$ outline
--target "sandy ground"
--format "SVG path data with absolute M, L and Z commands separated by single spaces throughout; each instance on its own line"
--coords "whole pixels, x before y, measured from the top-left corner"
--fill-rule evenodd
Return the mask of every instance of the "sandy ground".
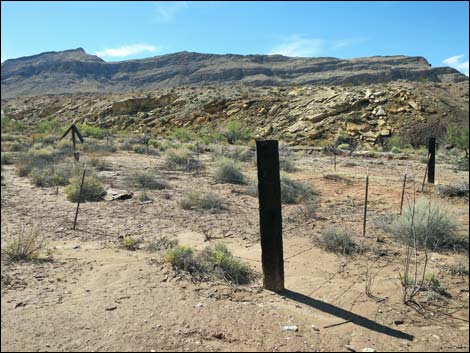
M 164 170 L 162 157 L 121 152 L 101 157 L 112 165 L 112 171 L 100 172 L 110 187 L 125 188 L 124 177 L 134 169 L 153 170 L 170 184 L 170 189 L 147 192 L 154 202 L 142 203 L 135 197 L 129 200 L 86 203 L 80 206 L 77 230 L 71 230 L 76 205 L 67 201 L 62 188 L 35 188 L 27 178 L 17 177 L 14 166 L 6 166 L 2 173 L 6 185 L 2 187 L 2 248 L 21 229 L 37 228 L 46 239 L 53 254 L 51 260 L 8 264 L 2 258 L 2 276 L 8 276 L 9 284 L 2 285 L 1 302 L 1 351 L 343 351 L 370 348 L 379 351 L 469 351 L 469 276 L 450 275 L 445 267 L 462 261 L 468 263 L 468 255 L 451 253 L 431 253 L 428 271 L 436 275 L 452 298 L 421 308 L 403 304 L 399 273 L 403 271 L 404 249 L 373 225 L 381 216 L 399 213 L 402 177 L 415 171 L 417 184 L 421 183 L 425 166 L 417 161 L 340 157 L 334 172 L 331 157 L 314 154 L 301 156 L 296 162 L 299 170 L 290 176 L 311 184 L 319 194 L 319 207 L 314 218 L 305 221 L 299 217 L 299 205 L 283 206 L 284 243 L 286 293 L 277 294 L 261 289 L 261 274 L 252 285 L 234 287 L 224 282 L 193 282 L 164 263 L 162 253 L 120 250 L 119 244 L 124 235 L 147 240 L 165 235 L 177 237 L 180 243 L 201 249 L 210 243 L 223 242 L 238 257 L 260 274 L 261 270 L 257 199 L 243 193 L 244 186 L 216 183 L 213 178 L 213 163 L 208 153 L 200 156 L 207 168 L 198 174 Z M 353 257 L 339 256 L 320 250 L 310 238 L 332 224 L 356 231 L 358 240 L 377 250 Z M 178 202 L 187 191 L 196 190 L 215 192 L 227 200 L 228 210 L 216 214 L 181 209 Z M 460 223 L 460 232 L 468 236 L 468 199 L 441 199 Z M 468 173 L 454 171 L 447 165 L 437 165 L 437 183 L 468 181 Z M 370 174 L 368 237 L 361 237 L 365 173 Z M 255 180 L 256 172 L 253 163 L 244 163 L 244 174 Z M 373 277 L 370 297 L 365 292 L 367 272 Z M 431 187 L 426 185 L 425 192 L 417 195 L 436 198 Z M 341 175 L 346 181 L 324 178 L 329 174 Z M 297 331 L 284 330 L 288 325 L 297 326 Z M 206 241 L 204 232 L 211 237 Z M 408 194 L 413 190 L 410 182 Z

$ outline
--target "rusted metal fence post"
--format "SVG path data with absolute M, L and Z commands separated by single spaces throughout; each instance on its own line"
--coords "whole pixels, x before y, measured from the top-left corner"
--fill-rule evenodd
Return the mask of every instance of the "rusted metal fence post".
M 400 216 L 402 213 L 403 205 L 404 201 L 404 197 L 406 188 L 407 174 L 404 175 L 404 176 L 402 192 L 401 196 L 400 211 Z
M 75 230 L 77 221 L 78 214 L 80 202 L 81 202 L 83 186 L 85 177 L 86 169 L 84 168 L 81 182 L 79 194 L 79 198 L 78 199 L 76 211 L 74 220 L 73 229 L 74 230 Z
M 280 292 L 284 290 L 284 270 L 283 253 L 282 230 L 281 195 L 279 164 L 278 141 L 274 140 L 267 140 L 265 141 L 256 141 L 257 155 L 258 181 L 259 203 L 260 225 L 262 255 L 263 283 L 264 288 L 271 291 Z
M 367 173 L 366 178 L 365 197 L 364 211 L 363 224 L 363 235 L 365 238 L 366 234 L 366 229 L 367 215 L 368 197 L 369 178 L 369 176 Z
M 431 137 L 430 139 L 429 137 L 428 148 L 429 157 L 428 162 L 428 183 L 434 184 L 435 180 L 435 167 L 436 147 L 436 139 L 435 137 Z
M 336 153 L 335 151 L 334 153 L 334 171 L 336 171 L 337 160 Z

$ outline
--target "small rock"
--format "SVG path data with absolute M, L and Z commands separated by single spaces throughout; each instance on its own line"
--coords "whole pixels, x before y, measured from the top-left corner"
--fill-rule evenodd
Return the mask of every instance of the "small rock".
M 376 352 L 376 351 L 375 349 L 366 347 L 367 348 L 364 348 L 360 351 L 363 352 Z
M 285 331 L 289 331 L 298 332 L 298 327 L 294 325 L 290 325 L 292 326 L 284 326 L 283 329 Z
M 117 306 L 115 305 L 111 305 L 109 306 L 108 306 L 104 309 L 107 311 L 113 311 L 117 309 Z
M 319 332 L 320 330 L 320 328 L 319 327 L 315 325 L 311 325 L 312 329 L 315 331 Z
M 201 308 L 204 307 L 204 304 L 200 303 L 197 304 L 193 307 L 197 308 Z
M 394 323 L 395 325 L 399 325 L 404 324 L 404 320 L 400 319 L 398 319 L 394 321 Z
M 349 345 L 345 345 L 345 348 L 350 351 L 352 352 L 356 352 L 357 351 L 353 346 Z

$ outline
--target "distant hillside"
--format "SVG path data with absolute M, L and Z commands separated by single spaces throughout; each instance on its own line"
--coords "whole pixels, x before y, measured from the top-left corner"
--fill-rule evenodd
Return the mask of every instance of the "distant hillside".
M 32 56 L 6 60 L 1 66 L 1 93 L 3 98 L 30 95 L 95 92 L 114 92 L 121 93 L 133 91 L 186 86 L 198 86 L 228 84 L 240 84 L 254 86 L 327 85 L 335 85 L 340 84 L 353 85 L 379 83 L 401 80 L 429 82 L 455 83 L 469 80 L 466 76 L 454 69 L 447 67 L 432 68 L 424 57 L 393 56 L 360 58 L 347 60 L 333 58 L 294 58 L 277 55 L 221 55 L 181 52 L 144 59 L 115 62 L 106 62 L 96 56 L 87 54 L 82 48 L 58 52 L 47 52 Z

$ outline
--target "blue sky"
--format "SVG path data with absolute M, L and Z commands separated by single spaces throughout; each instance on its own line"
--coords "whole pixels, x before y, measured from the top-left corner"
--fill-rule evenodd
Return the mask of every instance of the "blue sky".
M 127 60 L 183 51 L 223 54 L 282 54 L 290 56 L 328 56 L 342 58 L 362 57 L 376 55 L 417 55 L 426 57 L 433 66 L 452 66 L 467 74 L 469 69 L 469 2 L 293 2 L 106 2 L 29 2 L 1 1 L 1 60 L 40 53 L 46 51 L 56 51 L 82 47 L 89 53 L 97 55 L 107 61 Z

